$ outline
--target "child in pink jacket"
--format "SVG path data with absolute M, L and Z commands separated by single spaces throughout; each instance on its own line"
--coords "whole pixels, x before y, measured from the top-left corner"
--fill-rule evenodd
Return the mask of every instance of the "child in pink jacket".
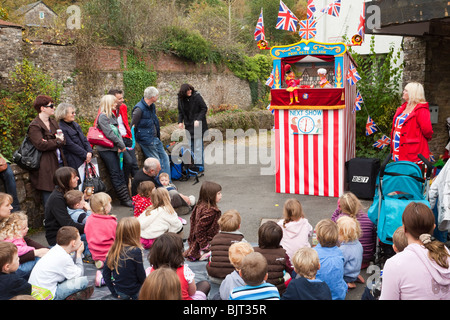
M 312 236 L 313 228 L 305 217 L 301 204 L 297 199 L 291 198 L 285 201 L 283 209 L 283 217 L 285 218 L 277 223 L 282 227 L 283 235 L 280 245 L 284 248 L 291 261 L 292 261 L 293 256 L 298 249 L 305 247 L 311 247 L 308 238 Z
M 102 192 L 91 195 L 90 204 L 92 210 L 92 214 L 87 219 L 85 226 L 85 232 L 89 250 L 97 268 L 99 269 L 103 267 L 106 256 L 115 239 L 117 223 L 117 217 L 110 215 L 112 198 L 107 194 Z

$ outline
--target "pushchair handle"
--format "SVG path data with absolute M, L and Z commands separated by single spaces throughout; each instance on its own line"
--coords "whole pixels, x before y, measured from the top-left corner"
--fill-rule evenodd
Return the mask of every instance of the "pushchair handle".
M 380 168 L 380 177 L 383 177 L 384 175 L 384 171 L 386 166 L 392 157 L 392 155 L 390 152 L 383 162 Z
M 428 180 L 431 176 L 432 170 L 431 170 L 433 166 L 429 160 L 425 158 L 422 154 L 418 154 L 419 159 L 421 159 L 425 164 L 427 168 L 426 177 Z

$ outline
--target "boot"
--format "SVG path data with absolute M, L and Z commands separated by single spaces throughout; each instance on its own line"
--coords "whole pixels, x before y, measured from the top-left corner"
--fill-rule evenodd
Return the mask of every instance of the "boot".
M 120 204 L 127 207 L 133 207 L 132 202 L 132 200 L 129 194 L 128 189 L 126 185 L 124 185 L 117 189 L 116 192 L 117 196 L 120 201 Z

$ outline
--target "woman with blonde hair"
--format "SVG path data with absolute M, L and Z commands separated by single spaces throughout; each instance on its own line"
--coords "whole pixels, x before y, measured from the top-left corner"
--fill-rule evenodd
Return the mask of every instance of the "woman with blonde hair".
M 435 225 L 435 218 L 433 213 L 429 207 L 422 203 L 411 202 L 405 209 L 402 216 L 403 227 L 408 241 L 408 246 L 402 251 L 387 260 L 383 269 L 383 281 L 380 300 L 450 300 L 450 252 L 442 242 L 435 240 L 432 236 Z
M 183 229 L 182 223 L 173 207 L 172 208 L 169 192 L 163 187 L 153 189 L 151 197 L 152 201 L 152 205 L 147 209 L 137 218 L 140 223 L 141 229 L 141 242 L 145 249 L 149 249 L 152 245 L 156 238 L 165 233 L 170 232 L 180 234 Z
M 118 128 L 118 122 L 116 117 L 112 111 L 117 107 L 117 98 L 112 95 L 106 95 L 101 98 L 97 123 L 98 128 L 104 133 L 105 137 L 113 142 L 114 146 L 110 148 L 97 145 L 96 147 L 109 173 L 112 184 L 121 204 L 128 207 L 132 207 L 132 201 L 124 177 L 122 169 L 120 167 L 120 158 L 118 154 L 126 152 L 126 147 Z
M 404 87 L 402 99 L 406 100 L 397 110 L 394 116 L 393 121 L 391 135 L 391 147 L 392 159 L 395 161 L 410 161 L 420 164 L 422 162 L 417 155 L 422 154 L 427 159 L 431 156 L 428 144 L 432 137 L 433 131 L 430 116 L 429 106 L 425 99 L 424 90 L 423 86 L 419 83 L 415 82 L 411 82 Z

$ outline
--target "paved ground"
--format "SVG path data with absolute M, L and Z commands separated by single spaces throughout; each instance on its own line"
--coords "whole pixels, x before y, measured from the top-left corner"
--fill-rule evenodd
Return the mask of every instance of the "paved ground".
M 249 150 L 255 152 L 254 144 L 250 141 L 245 147 L 245 156 L 240 154 L 239 160 L 229 164 L 221 164 L 217 159 L 213 165 L 210 160 L 215 156 L 213 152 L 209 153 L 212 149 L 205 149 L 206 172 L 204 176 L 200 178 L 200 183 L 194 184 L 194 179 L 182 182 L 174 181 L 180 192 L 186 195 L 193 195 L 198 198 L 201 182 L 206 180 L 215 181 L 221 185 L 223 197 L 219 205 L 222 212 L 231 209 L 235 209 L 239 211 L 242 217 L 241 231 L 247 240 L 253 244 L 257 244 L 257 231 L 263 219 L 278 219 L 282 217 L 282 208 L 285 201 L 291 197 L 295 197 L 301 202 L 307 218 L 313 227 L 322 219 L 330 218 L 336 207 L 337 198 L 320 197 L 288 194 L 275 194 L 275 175 L 261 175 L 261 168 L 267 169 L 268 165 L 250 164 L 249 157 Z M 205 262 L 188 262 L 188 264 L 195 272 L 197 281 L 207 279 L 205 268 Z M 118 218 L 132 215 L 131 209 L 123 207 L 114 201 L 112 211 Z M 360 300 L 365 284 L 357 284 L 357 288 L 348 292 L 346 300 Z M 91 299 L 97 300 L 104 299 L 112 299 L 106 287 L 100 289 L 96 288 Z M 86 264 L 86 273 L 93 281 L 95 274 L 95 267 Z M 184 229 L 184 238 L 187 238 L 189 232 L 189 215 L 181 216 L 188 221 Z M 46 243 L 43 233 L 32 236 L 42 243 Z M 211 298 L 218 291 L 218 286 L 213 285 L 210 295 Z M 261 150 L 270 155 L 270 148 L 266 150 L 261 147 L 257 150 L 261 155 Z M 367 210 L 372 201 L 362 201 Z M 223 144 L 224 150 L 231 146 L 230 142 Z M 361 271 L 364 278 L 369 277 L 365 270 Z M 237 145 L 245 146 L 239 140 Z M 235 155 L 239 153 L 235 147 Z M 232 150 L 228 149 L 231 155 Z

